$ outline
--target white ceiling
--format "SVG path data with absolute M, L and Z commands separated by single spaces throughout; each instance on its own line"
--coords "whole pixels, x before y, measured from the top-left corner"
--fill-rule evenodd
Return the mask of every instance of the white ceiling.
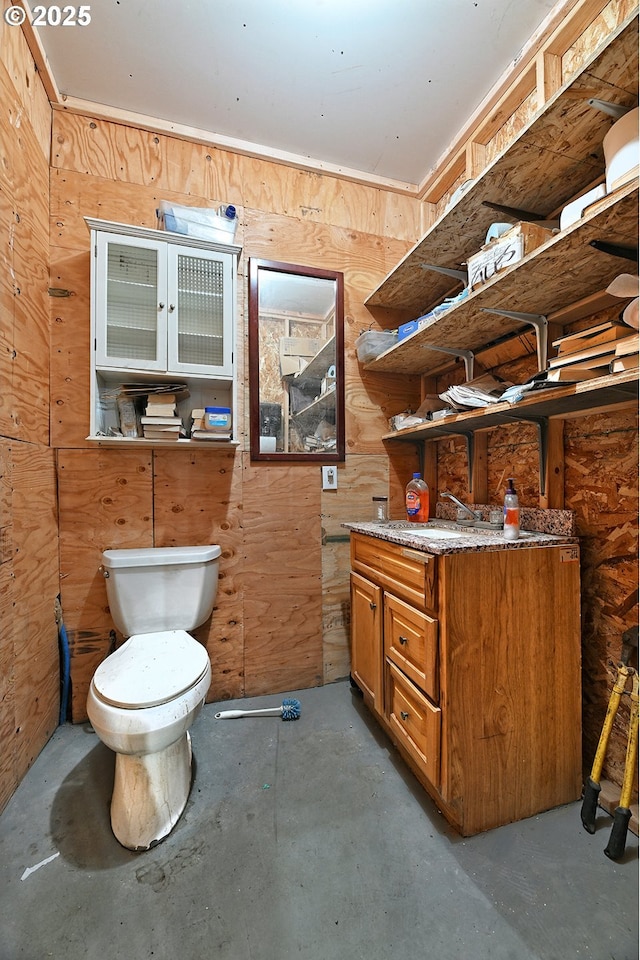
M 469 117 L 555 5 L 556 0 L 92 0 L 89 26 L 47 26 L 36 28 L 61 94 L 207 132 L 213 143 L 230 138 L 239 147 L 246 143 L 262 152 L 281 152 L 373 177 L 415 185 L 422 181 Z

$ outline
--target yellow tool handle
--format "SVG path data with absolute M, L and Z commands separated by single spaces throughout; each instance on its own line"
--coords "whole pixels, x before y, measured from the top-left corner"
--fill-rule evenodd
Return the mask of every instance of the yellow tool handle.
M 611 693 L 591 772 L 585 783 L 581 811 L 581 818 L 583 826 L 590 834 L 594 834 L 596 826 L 596 814 L 600 789 L 600 777 L 610 734 L 620 701 L 623 692 L 630 674 L 635 674 L 634 670 L 623 663 L 618 663 L 617 676 Z
M 638 719 L 640 692 L 640 686 L 637 673 L 634 671 L 631 699 L 631 709 L 625 768 L 620 802 L 614 813 L 613 823 L 608 844 L 604 851 L 605 855 L 613 860 L 619 860 L 624 853 L 629 822 L 631 818 L 631 810 L 629 806 L 632 791 L 638 741 Z
M 629 807 L 633 790 L 635 768 L 638 743 L 638 732 L 640 689 L 638 674 L 634 672 L 631 700 L 630 722 L 624 775 L 619 806 L 627 809 Z
M 595 783 L 599 782 L 609 738 L 622 694 L 629 676 L 635 672 L 632 668 L 623 664 L 619 664 L 615 683 L 611 693 L 607 710 L 591 771 L 591 778 Z

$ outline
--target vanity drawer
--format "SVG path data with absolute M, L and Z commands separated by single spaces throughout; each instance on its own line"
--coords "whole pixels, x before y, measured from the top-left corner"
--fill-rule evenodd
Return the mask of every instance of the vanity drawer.
M 436 559 L 434 555 L 368 536 L 351 533 L 351 568 L 410 603 L 425 608 L 434 609 L 436 601 Z
M 385 655 L 392 661 L 425 693 L 434 701 L 438 701 L 439 695 L 437 669 L 438 641 L 438 621 L 391 595 L 387 593 L 384 596 L 384 631 Z
M 432 704 L 391 661 L 386 659 L 388 690 L 388 718 L 390 726 L 400 742 L 418 764 L 429 780 L 435 787 L 439 787 L 440 773 L 440 746 L 441 710 Z

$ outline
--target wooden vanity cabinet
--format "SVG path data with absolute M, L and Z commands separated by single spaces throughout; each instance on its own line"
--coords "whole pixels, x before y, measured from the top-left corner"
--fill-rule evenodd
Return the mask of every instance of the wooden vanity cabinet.
M 352 584 L 352 677 L 383 728 L 451 824 L 465 836 L 523 818 L 579 798 L 581 789 L 581 725 L 579 551 L 576 545 L 527 546 L 501 550 L 435 555 L 353 532 L 351 536 Z

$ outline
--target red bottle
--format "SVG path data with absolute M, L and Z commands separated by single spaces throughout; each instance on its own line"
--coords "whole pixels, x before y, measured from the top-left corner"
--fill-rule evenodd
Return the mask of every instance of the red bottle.
M 421 479 L 420 473 L 414 473 L 412 480 L 409 481 L 406 487 L 405 498 L 407 519 L 414 522 L 427 522 L 429 518 L 429 488 L 425 481 Z

